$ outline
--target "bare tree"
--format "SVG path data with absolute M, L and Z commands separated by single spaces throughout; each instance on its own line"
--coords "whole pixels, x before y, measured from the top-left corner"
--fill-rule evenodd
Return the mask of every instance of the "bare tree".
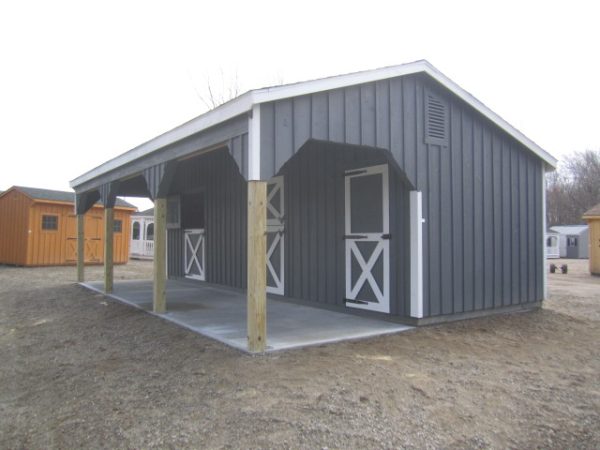
M 242 91 L 237 70 L 235 70 L 230 74 L 220 68 L 216 76 L 205 75 L 204 80 L 204 89 L 200 90 L 197 88 L 189 69 L 188 76 L 197 96 L 207 109 L 211 110 L 239 96 Z M 278 72 L 273 79 L 271 86 L 278 86 L 284 84 L 284 75 Z
M 205 105 L 208 110 L 211 110 L 231 100 L 240 94 L 240 86 L 237 71 L 235 71 L 231 77 L 226 76 L 222 68 L 219 71 L 218 81 L 208 76 L 205 77 L 206 86 L 205 87 L 205 93 L 203 94 L 196 89 L 196 93 L 201 102 Z
M 600 151 L 587 150 L 583 152 L 577 152 L 565 158 L 563 166 L 556 171 L 547 175 L 547 220 L 549 226 L 563 224 L 575 224 L 582 223 L 581 217 L 585 211 L 600 202 Z

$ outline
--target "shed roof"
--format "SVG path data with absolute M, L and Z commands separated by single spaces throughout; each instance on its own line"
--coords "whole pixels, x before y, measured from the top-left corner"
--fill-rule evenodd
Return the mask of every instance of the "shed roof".
M 551 226 L 551 230 L 555 231 L 560 234 L 567 235 L 578 235 L 584 232 L 588 229 L 588 225 L 565 225 L 561 226 Z
M 558 160 L 499 116 L 468 92 L 456 84 L 427 61 L 421 60 L 411 63 L 352 73 L 278 86 L 251 90 L 226 103 L 116 157 L 89 171 L 70 182 L 71 187 L 75 187 L 169 145 L 238 116 L 252 111 L 254 106 L 264 103 L 371 82 L 418 73 L 426 73 L 458 97 L 474 108 L 538 156 L 551 168 L 555 168 Z
M 53 190 L 48 189 L 18 186 L 14 186 L 0 194 L 0 196 L 12 190 L 16 190 L 26 195 L 32 199 L 36 200 L 71 203 L 75 203 L 75 195 L 73 192 Z M 137 209 L 135 206 L 119 198 L 117 198 L 115 206 L 119 207 Z M 101 200 L 95 203 L 101 205 Z
M 600 217 L 600 203 L 598 203 L 598 204 L 594 206 L 587 211 L 583 214 L 583 218 L 596 217 Z

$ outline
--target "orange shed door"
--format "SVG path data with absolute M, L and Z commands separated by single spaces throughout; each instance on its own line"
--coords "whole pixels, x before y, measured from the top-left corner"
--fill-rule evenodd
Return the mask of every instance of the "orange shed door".
M 102 240 L 101 236 L 102 226 L 102 216 L 87 213 L 85 216 L 84 244 L 85 252 L 85 262 L 89 262 L 96 263 L 101 262 L 102 250 Z M 76 262 L 77 256 L 77 217 L 71 213 L 67 218 L 66 239 L 66 258 L 67 262 Z
M 85 262 L 102 262 L 102 232 L 103 216 L 92 213 L 86 214 L 85 231 Z
M 67 262 L 75 262 L 77 258 L 77 227 L 76 223 L 77 221 L 76 216 L 71 214 L 67 216 L 66 225 L 66 249 L 65 256 Z

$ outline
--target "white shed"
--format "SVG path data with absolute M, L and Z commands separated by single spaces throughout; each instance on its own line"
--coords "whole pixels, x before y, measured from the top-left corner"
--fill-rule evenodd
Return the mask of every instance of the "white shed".
M 549 229 L 559 234 L 559 249 L 561 258 L 580 259 L 585 259 L 589 257 L 589 229 L 587 225 L 565 225 L 561 226 L 554 226 Z
M 546 232 L 546 258 L 551 259 L 560 258 L 559 235 L 560 234 L 554 231 L 548 230 Z
M 147 210 L 134 213 L 131 219 L 131 234 L 130 257 L 134 259 L 152 259 L 154 254 L 154 208 L 152 208 Z

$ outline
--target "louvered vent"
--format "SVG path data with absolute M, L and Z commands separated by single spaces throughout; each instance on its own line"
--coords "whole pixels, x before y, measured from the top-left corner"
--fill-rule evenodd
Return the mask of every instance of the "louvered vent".
M 443 100 L 431 92 L 426 92 L 426 121 L 425 140 L 427 144 L 447 145 L 448 137 L 448 130 L 447 105 Z

